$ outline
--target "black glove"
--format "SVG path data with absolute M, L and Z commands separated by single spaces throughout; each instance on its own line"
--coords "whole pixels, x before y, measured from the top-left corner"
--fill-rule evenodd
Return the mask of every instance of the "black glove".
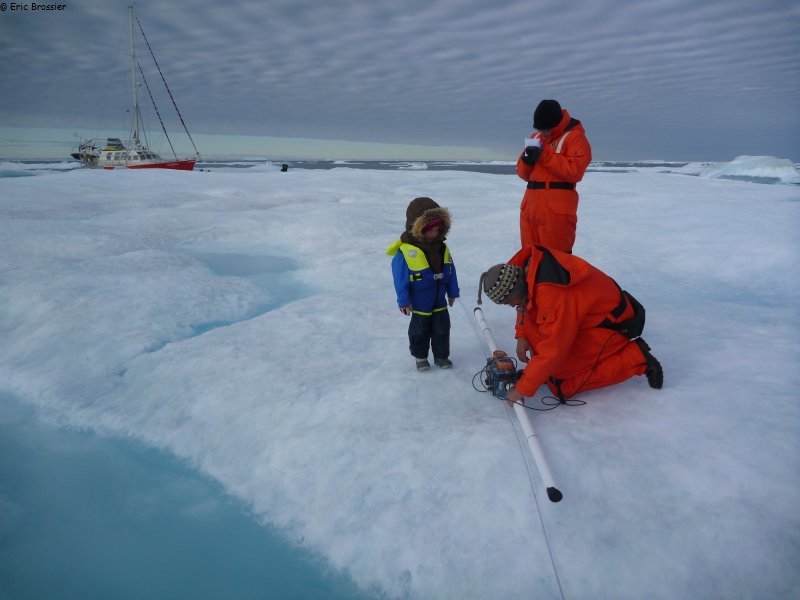
M 541 155 L 542 151 L 540 147 L 534 146 L 527 146 L 524 151 L 522 157 L 523 162 L 532 167 Z

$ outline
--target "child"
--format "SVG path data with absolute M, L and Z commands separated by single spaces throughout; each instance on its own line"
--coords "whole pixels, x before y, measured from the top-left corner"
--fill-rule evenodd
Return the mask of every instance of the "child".
M 416 359 L 417 371 L 429 370 L 430 365 L 427 359 L 429 346 L 433 350 L 434 362 L 439 368 L 448 369 L 454 365 L 449 358 L 449 343 L 450 321 L 448 309 L 459 296 L 459 291 L 455 267 L 449 250 L 444 242 L 451 223 L 449 211 L 427 197 L 419 197 L 411 201 L 406 212 L 406 229 L 397 241 L 387 248 L 387 254 L 393 256 L 392 269 L 398 305 L 401 312 L 411 316 L 408 332 L 411 353 Z

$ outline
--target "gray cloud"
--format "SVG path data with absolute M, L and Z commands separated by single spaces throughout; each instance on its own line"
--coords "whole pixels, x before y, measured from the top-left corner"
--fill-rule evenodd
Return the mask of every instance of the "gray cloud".
M 484 147 L 501 156 L 514 157 L 522 137 L 530 132 L 532 110 L 541 98 L 556 98 L 585 124 L 597 159 L 643 158 L 726 160 L 740 154 L 768 154 L 800 159 L 798 109 L 800 98 L 800 8 L 796 2 L 727 0 L 646 2 L 519 0 L 365 2 L 361 0 L 319 1 L 215 2 L 197 0 L 169 3 L 145 0 L 137 3 L 136 12 L 193 133 L 222 133 Z M 0 125 L 97 128 L 100 116 L 117 125 L 129 100 L 125 2 L 77 0 L 60 13 L 5 12 L 0 15 L 0 93 L 3 104 Z M 142 43 L 138 48 L 143 64 L 149 61 Z M 158 82 L 157 75 L 147 75 L 152 88 Z

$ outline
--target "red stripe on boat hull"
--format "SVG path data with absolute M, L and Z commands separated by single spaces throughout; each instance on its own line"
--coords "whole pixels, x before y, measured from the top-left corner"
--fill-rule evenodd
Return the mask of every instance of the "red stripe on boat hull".
M 103 167 L 104 169 L 111 170 L 118 168 L 139 169 L 168 169 L 177 170 L 192 171 L 196 161 L 194 160 L 181 160 L 183 161 L 178 161 L 159 163 L 121 166 L 117 167 L 109 166 Z

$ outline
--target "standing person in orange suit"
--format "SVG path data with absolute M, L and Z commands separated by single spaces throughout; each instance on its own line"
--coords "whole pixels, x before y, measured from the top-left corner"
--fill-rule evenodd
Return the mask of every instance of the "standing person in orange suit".
M 575 186 L 582 179 L 591 159 L 591 148 L 581 123 L 570 115 L 555 99 L 541 100 L 534 113 L 533 126 L 536 131 L 531 136 L 517 162 L 516 171 L 519 177 L 528 183 L 521 205 L 520 222 L 521 244 L 523 248 L 535 244 L 570 253 L 575 241 L 577 220 L 578 194 Z
M 651 387 L 658 389 L 663 386 L 663 370 L 659 362 L 650 352 L 650 347 L 640 336 L 644 328 L 645 310 L 628 292 L 624 292 L 612 278 L 577 256 L 539 246 L 529 246 L 520 250 L 508 263 L 495 265 L 480 277 L 478 304 L 482 290 L 495 303 L 516 306 L 518 313 L 516 331 L 518 360 L 528 363 L 516 385 L 508 394 L 508 399 L 515 402 L 534 395 L 543 383 L 563 402 L 580 392 L 609 386 L 639 375 L 645 375 Z

